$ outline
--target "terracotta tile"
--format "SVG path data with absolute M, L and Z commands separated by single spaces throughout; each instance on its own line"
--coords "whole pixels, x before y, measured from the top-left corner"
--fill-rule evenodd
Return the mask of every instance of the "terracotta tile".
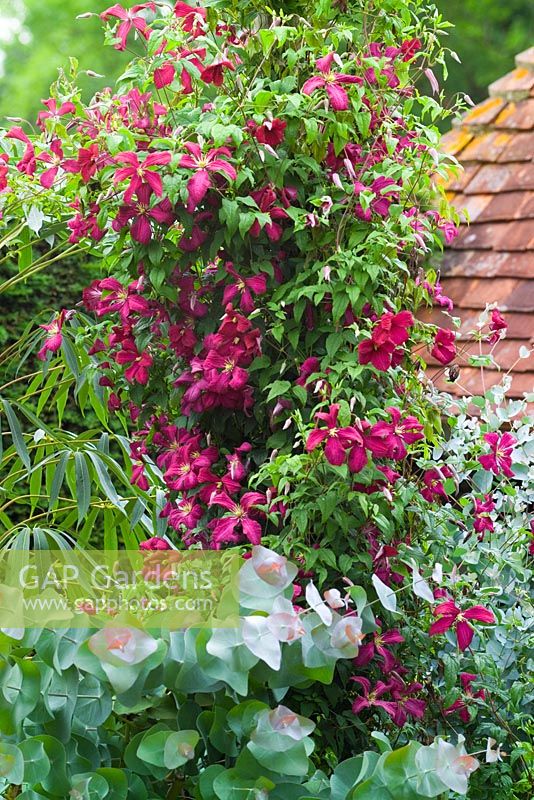
M 534 129 L 534 99 L 530 98 L 517 103 L 511 102 L 500 112 L 494 123 L 496 128 L 513 129 L 530 130 Z
M 441 149 L 445 152 L 451 155 L 457 155 L 471 140 L 473 138 L 471 133 L 459 129 L 457 130 L 451 130 L 441 138 Z
M 499 97 L 491 97 L 486 100 L 469 111 L 462 117 L 460 124 L 468 126 L 482 126 L 487 125 L 493 121 L 505 105 L 505 101 Z M 534 85 L 534 73 L 533 75 L 532 85 Z
M 516 164 L 512 165 L 512 172 L 511 176 L 504 186 L 504 191 L 525 190 L 534 190 L 534 161 L 530 163 Z
M 497 303 L 503 313 L 507 310 L 526 313 L 534 312 L 534 280 L 523 281 L 518 279 L 504 278 L 498 280 L 452 277 L 442 282 L 444 293 L 450 297 L 457 306 L 473 309 L 484 309 L 487 304 Z
M 496 236 L 500 233 L 504 233 L 508 229 L 509 223 L 482 223 L 469 226 L 461 226 L 459 235 L 452 244 L 452 249 L 457 250 L 471 250 L 475 249 L 488 250 L 494 249 L 494 243 Z
M 450 250 L 445 253 L 442 263 L 442 275 L 453 277 L 457 276 L 490 278 L 499 277 L 534 278 L 534 254 L 530 252 L 514 252 L 472 251 L 455 252 Z
M 473 224 L 461 226 L 459 235 L 438 265 L 444 294 L 449 295 L 455 304 L 453 315 L 460 319 L 459 341 L 465 344 L 466 352 L 459 355 L 460 378 L 456 385 L 444 381 L 444 369 L 439 365 L 429 366 L 428 374 L 436 376 L 437 386 L 452 394 L 483 394 L 481 370 L 470 366 L 466 355 L 474 345 L 470 341 L 470 332 L 476 329 L 480 315 L 487 305 L 497 304 L 508 323 L 508 337 L 496 346 L 495 356 L 502 369 L 484 370 L 486 388 L 500 381 L 507 370 L 512 370 L 513 378 L 511 397 L 521 397 L 523 393 L 534 390 L 534 355 L 518 360 L 519 347 L 534 344 L 534 46 L 516 57 L 517 69 L 492 84 L 489 99 L 467 113 L 450 136 L 449 140 L 465 169 L 464 175 L 452 175 L 447 187 L 456 210 L 466 209 Z M 419 319 L 449 328 L 454 322 L 438 307 L 420 312 Z M 471 138 L 462 141 L 462 132 Z
M 509 251 L 520 250 L 518 251 L 530 250 L 534 251 L 534 225 L 530 219 L 516 221 L 506 224 L 500 224 L 498 229 L 495 234 L 495 238 L 493 244 L 493 249 L 498 250 Z
M 447 185 L 450 190 L 454 192 L 464 191 L 462 190 L 472 179 L 481 166 L 478 164 L 469 164 L 464 166 L 464 168 L 458 176 L 453 176 Z
M 509 142 L 497 159 L 499 162 L 518 161 L 531 161 L 534 156 L 534 131 L 530 132 L 519 132 L 510 137 Z
M 467 195 L 461 194 L 456 194 L 450 201 L 454 207 L 460 214 L 461 218 L 472 222 L 478 219 L 494 198 L 494 195 L 488 194 Z M 466 212 L 467 216 L 464 214 L 461 212 Z
M 515 62 L 518 67 L 526 67 L 530 69 L 530 70 L 534 70 L 534 46 L 533 46 L 515 56 Z
M 507 308 L 519 311 L 531 312 L 534 320 L 534 280 L 521 281 L 510 293 L 505 299 L 503 305 L 504 310 Z M 532 333 L 532 325 L 529 332 Z
M 472 199 L 479 198 L 490 198 L 490 202 L 484 202 L 479 213 L 476 218 L 479 222 L 486 221 L 502 221 L 514 219 L 519 219 L 534 218 L 534 192 L 502 192 L 494 195 L 475 195 L 471 196 Z M 459 202 L 457 196 L 455 204 Z
M 462 161 L 470 161 L 495 162 L 512 139 L 512 134 L 493 131 L 488 133 L 476 136 L 472 140 L 465 148 L 462 152 Z
M 491 84 L 488 91 L 492 99 L 506 98 L 517 101 L 529 96 L 529 91 L 534 85 L 534 72 L 525 67 L 521 66 Z M 495 118 L 492 116 L 489 123 Z
M 534 190 L 534 163 L 518 164 L 484 164 L 463 191 L 467 194 L 490 193 L 519 190 Z

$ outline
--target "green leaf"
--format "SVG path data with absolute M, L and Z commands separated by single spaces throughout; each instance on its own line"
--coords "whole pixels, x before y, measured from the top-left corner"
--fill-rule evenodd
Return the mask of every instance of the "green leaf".
M 164 747 L 164 754 L 163 758 L 165 767 L 169 769 L 175 769 L 181 766 L 194 757 L 195 748 L 200 738 L 198 732 L 193 730 L 186 730 L 171 733 L 166 740 Z
M 136 754 L 138 758 L 149 763 L 159 767 L 165 767 L 164 756 L 164 749 L 166 741 L 171 732 L 168 730 L 162 730 L 154 733 L 149 731 L 144 735 L 137 749 Z
M 237 768 L 231 768 L 220 773 L 213 779 L 213 789 L 216 796 L 220 800 L 256 800 L 262 797 L 268 796 L 271 791 L 275 788 L 275 784 L 270 780 L 262 776 L 258 777 L 249 777 L 245 775 Z
M 128 781 L 124 770 L 116 768 L 106 767 L 101 767 L 96 770 L 96 773 L 105 779 L 111 789 L 106 796 L 106 800 L 127 800 L 128 792 Z
M 6 778 L 8 782 L 15 785 L 21 785 L 24 775 L 24 761 L 23 754 L 17 746 L 4 742 L 0 742 L 0 777 Z
M 47 755 L 42 741 L 34 739 L 28 739 L 21 742 L 19 747 L 24 759 L 24 782 L 32 785 L 41 783 L 48 774 L 51 768 L 50 761 Z
M 57 464 L 55 467 L 49 499 L 49 504 L 48 506 L 49 510 L 53 510 L 57 503 L 62 485 L 64 480 L 67 464 L 71 454 L 67 452 L 63 452 L 60 456 Z
M 66 363 L 75 379 L 78 380 L 81 373 L 81 368 L 79 360 L 71 342 L 70 341 L 67 336 L 63 335 L 62 340 L 62 352 Z
M 298 742 L 289 749 L 283 752 L 276 752 L 271 749 L 265 748 L 255 744 L 254 742 L 248 742 L 247 747 L 258 762 L 263 766 L 270 770 L 279 774 L 294 776 L 303 776 L 307 774 L 309 769 L 310 763 L 308 757 L 308 751 L 306 747 L 306 739 Z
M 20 424 L 8 400 L 3 399 L 2 402 L 12 437 L 15 449 L 26 469 L 31 469 L 31 463 L 29 454 L 25 443 Z
M 90 506 L 91 494 L 91 482 L 88 467 L 84 455 L 80 452 L 76 452 L 74 456 L 76 488 L 76 498 L 78 513 L 78 524 L 83 520 Z
M 291 382 L 284 380 L 277 380 L 272 383 L 270 387 L 266 402 L 278 397 L 288 392 L 291 387 Z

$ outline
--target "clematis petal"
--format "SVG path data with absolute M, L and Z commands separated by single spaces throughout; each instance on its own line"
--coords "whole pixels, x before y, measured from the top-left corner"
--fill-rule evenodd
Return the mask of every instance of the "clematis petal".
M 467 610 L 462 612 L 462 616 L 468 619 L 472 619 L 491 624 L 494 624 L 496 621 L 495 617 L 492 611 L 480 605 L 476 605 Z
M 325 440 L 328 436 L 328 430 L 324 429 L 316 429 L 311 432 L 308 437 L 306 444 L 306 448 L 307 452 L 311 452 Z
M 451 628 L 453 624 L 453 620 L 449 617 L 445 616 L 435 622 L 430 626 L 429 631 L 429 635 L 432 636 L 444 633 Z
M 344 463 L 346 456 L 346 452 L 339 438 L 333 436 L 329 436 L 325 448 L 325 455 L 329 463 L 336 466 L 340 466 Z
M 200 169 L 190 178 L 187 184 L 188 196 L 187 211 L 191 212 L 195 210 L 203 199 L 211 185 L 211 180 L 208 172 L 204 169 Z
M 470 625 L 466 621 L 461 620 L 457 625 L 456 632 L 458 644 L 459 648 L 462 652 L 468 648 L 471 643 L 474 636 L 474 632 Z
M 326 86 L 326 91 L 328 95 L 332 109 L 336 111 L 343 111 L 349 109 L 349 99 L 346 91 L 339 85 L 332 83 L 328 83 Z

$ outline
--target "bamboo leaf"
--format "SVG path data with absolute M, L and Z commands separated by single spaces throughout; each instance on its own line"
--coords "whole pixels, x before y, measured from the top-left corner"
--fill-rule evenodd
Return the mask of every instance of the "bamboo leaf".
M 115 507 L 123 512 L 127 502 L 119 496 L 111 479 L 106 464 L 102 461 L 99 451 L 89 451 L 88 455 L 92 462 L 95 470 L 98 481 L 106 496 Z
M 78 524 L 83 520 L 90 506 L 91 494 L 91 480 L 86 460 L 84 456 L 81 452 L 76 452 L 74 456 L 75 464 L 76 498 L 78 510 Z
M 104 550 L 111 550 L 113 551 L 118 550 L 117 523 L 116 517 L 114 513 L 111 509 L 104 509 Z
M 16 416 L 10 403 L 5 398 L 2 402 L 12 436 L 14 446 L 16 451 L 27 470 L 31 468 L 31 463 L 30 458 L 24 439 L 20 424 Z
M 63 484 L 66 468 L 70 455 L 68 452 L 63 452 L 61 455 L 54 472 L 54 476 L 50 492 L 49 503 L 49 510 L 53 510 L 56 506 L 60 491 Z

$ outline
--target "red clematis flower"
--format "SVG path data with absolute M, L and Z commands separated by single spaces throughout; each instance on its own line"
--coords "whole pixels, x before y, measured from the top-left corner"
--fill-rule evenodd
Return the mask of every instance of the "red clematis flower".
M 301 365 L 299 369 L 299 375 L 295 382 L 296 385 L 302 386 L 308 389 L 309 387 L 309 378 L 312 374 L 320 372 L 320 362 L 318 358 L 313 356 L 306 359 Z
M 171 503 L 167 503 L 160 514 L 161 518 L 167 518 L 169 523 L 176 531 L 183 527 L 192 530 L 197 526 L 204 513 L 204 511 L 200 505 L 196 503 L 194 498 L 187 498 L 183 497 L 178 499 L 175 505 Z
M 365 434 L 370 425 L 367 421 L 356 419 L 350 430 L 356 434 L 352 440 L 352 445 L 349 451 L 347 463 L 351 473 L 358 473 L 367 465 L 368 459 L 365 441 Z
M 9 173 L 9 169 L 7 165 L 9 160 L 9 156 L 5 153 L 1 153 L 0 156 L 0 192 L 4 191 L 8 187 L 8 182 L 7 177 Z
M 308 79 L 304 84 L 301 91 L 306 95 L 310 95 L 320 88 L 324 88 L 328 96 L 330 104 L 333 110 L 342 111 L 349 109 L 349 99 L 346 91 L 341 84 L 345 84 L 362 83 L 362 79 L 359 77 L 341 73 L 334 73 L 331 69 L 333 60 L 339 58 L 332 52 L 316 61 L 316 65 L 321 74 Z
M 386 701 L 379 699 L 385 694 L 389 692 L 390 686 L 382 681 L 378 681 L 371 691 L 371 682 L 366 678 L 358 676 L 352 676 L 351 680 L 360 684 L 363 690 L 363 696 L 358 697 L 352 704 L 352 709 L 353 713 L 358 714 L 365 708 L 378 707 L 382 708 L 393 718 L 397 710 L 396 705 L 393 701 Z
M 138 464 L 133 466 L 132 471 L 132 475 L 130 479 L 130 484 L 138 486 L 141 490 L 146 491 L 149 489 L 149 483 L 147 478 L 145 474 L 145 464 L 142 462 Z
M 315 419 L 320 420 L 325 422 L 327 427 L 311 431 L 306 442 L 306 448 L 307 452 L 311 452 L 323 442 L 326 440 L 325 455 L 330 464 L 338 466 L 344 463 L 346 456 L 346 450 L 350 448 L 353 444 L 362 438 L 356 429 L 351 427 L 340 428 L 337 421 L 340 407 L 339 404 L 332 404 L 329 409 L 328 413 L 322 412 L 315 413 Z
M 130 364 L 130 366 L 125 370 L 124 375 L 126 379 L 129 383 L 138 383 L 145 386 L 148 382 L 150 365 L 154 362 L 152 358 L 146 351 L 140 353 L 137 348 L 135 342 L 131 339 L 126 339 L 122 344 L 122 349 L 116 353 L 115 358 L 116 362 L 121 365 Z
M 132 219 L 134 220 L 130 229 L 130 233 L 133 240 L 145 245 L 149 244 L 152 237 L 151 220 L 168 225 L 172 224 L 175 218 L 170 201 L 166 198 L 154 206 L 150 206 L 152 191 L 148 185 L 144 184 L 137 191 L 137 199 L 134 199 L 133 204 L 122 205 L 112 223 L 113 230 L 120 231 Z
M 368 208 L 364 209 L 359 203 L 355 208 L 356 216 L 365 221 L 371 221 L 373 212 L 382 217 L 388 216 L 390 207 L 393 202 L 398 201 L 398 187 L 395 181 L 384 176 L 380 176 L 373 181 L 369 188 L 359 181 L 354 182 L 354 193 L 359 194 L 365 190 L 371 191 L 375 195 Z
M 154 83 L 157 89 L 161 89 L 171 84 L 175 77 L 176 71 L 173 63 L 169 61 L 154 70 Z
M 255 308 L 253 295 L 260 295 L 266 293 L 267 281 L 267 275 L 263 273 L 246 278 L 242 278 L 235 270 L 230 262 L 224 265 L 226 272 L 234 278 L 235 282 L 225 287 L 223 298 L 223 303 L 225 306 L 229 303 L 239 294 L 241 295 L 239 304 L 242 311 L 246 314 L 250 314 Z
M 202 485 L 198 494 L 199 499 L 208 504 L 213 496 L 222 493 L 229 495 L 237 494 L 241 489 L 239 481 L 233 479 L 230 472 L 225 473 L 222 477 L 218 476 L 208 468 L 199 470 L 199 480 Z
M 203 155 L 200 145 L 192 142 L 186 142 L 184 146 L 190 154 L 181 156 L 179 167 L 195 170 L 195 174 L 188 181 L 187 188 L 189 197 L 186 208 L 189 213 L 193 212 L 204 198 L 212 183 L 210 173 L 222 174 L 231 180 L 238 178 L 235 168 L 226 160 L 219 156 L 232 157 L 229 148 L 223 147 L 210 149 L 207 154 Z
M 200 76 L 203 83 L 212 84 L 216 86 L 222 86 L 224 79 L 224 69 L 234 70 L 235 68 L 233 64 L 229 59 L 221 58 L 214 61 L 209 65 L 202 68 Z
M 289 219 L 289 216 L 285 210 L 296 199 L 297 193 L 293 187 L 286 187 L 277 194 L 276 190 L 270 184 L 260 189 L 251 192 L 250 195 L 256 203 L 259 209 L 263 212 L 269 215 L 271 221 L 265 224 L 263 227 L 269 239 L 275 242 L 279 241 L 283 233 L 283 229 L 280 223 L 281 220 Z M 254 237 L 258 237 L 262 229 L 259 221 L 255 220 L 249 231 L 250 235 Z M 280 205 L 276 204 L 279 198 Z
M 454 331 L 445 329 L 439 328 L 436 334 L 431 352 L 432 356 L 443 365 L 450 363 L 456 356 L 455 335 Z
M 70 101 L 63 102 L 59 107 L 56 98 L 50 98 L 46 100 L 42 100 L 43 105 L 49 110 L 45 111 L 39 111 L 37 119 L 37 123 L 44 131 L 45 127 L 44 124 L 46 119 L 51 119 L 58 121 L 63 116 L 70 113 L 74 113 L 76 110 L 75 104 Z
M 254 509 L 259 504 L 266 504 L 266 496 L 257 492 L 248 492 L 243 495 L 238 502 L 231 499 L 225 492 L 212 496 L 208 505 L 216 505 L 228 510 L 228 514 L 221 518 L 213 520 L 210 524 L 213 533 L 212 538 L 215 549 L 219 549 L 222 543 L 237 543 L 243 534 L 252 544 L 256 545 L 260 543 L 262 530 L 259 522 L 254 517 L 261 513 Z
M 391 366 L 395 366 L 402 360 L 403 352 L 397 348 L 406 342 L 409 337 L 408 329 L 414 324 L 413 314 L 406 310 L 394 314 L 390 312 L 385 312 L 376 323 L 371 334 L 371 339 L 360 342 L 358 349 L 359 363 L 364 364 L 371 363 L 378 370 L 385 371 Z
M 63 162 L 62 166 L 68 173 L 75 173 L 79 172 L 84 183 L 89 182 L 97 170 L 99 166 L 103 166 L 107 163 L 111 163 L 111 159 L 105 155 L 101 155 L 97 144 L 93 143 L 87 148 L 80 148 L 77 159 L 68 159 Z
M 150 551 L 165 550 L 170 550 L 171 548 L 170 544 L 164 539 L 160 537 L 152 537 L 147 540 L 141 542 L 139 546 L 140 550 Z
M 429 502 L 433 502 L 436 497 L 442 497 L 446 499 L 448 496 L 443 483 L 445 479 L 453 477 L 453 472 L 446 464 L 441 467 L 425 471 L 423 478 L 424 486 L 421 490 L 421 495 Z
M 474 529 L 479 535 L 479 540 L 483 539 L 485 531 L 494 532 L 494 523 L 490 516 L 491 512 L 495 510 L 495 504 L 490 495 L 486 494 L 483 500 L 476 498 L 474 500 L 474 512 L 475 516 L 474 523 Z
M 94 281 L 89 288 L 83 294 L 85 305 L 95 311 L 99 317 L 111 313 L 119 313 L 121 320 L 126 323 L 130 315 L 136 313 L 146 317 L 150 312 L 150 307 L 148 301 L 138 293 L 144 288 L 142 279 L 132 282 L 126 288 L 116 278 L 106 278 L 106 279 Z
M 384 664 L 383 671 L 387 673 L 393 669 L 396 660 L 394 654 L 384 646 L 404 642 L 404 638 L 397 629 L 392 629 L 388 631 L 382 631 L 382 625 L 380 620 L 375 620 L 381 629 L 372 634 L 372 641 L 365 644 L 361 645 L 357 656 L 353 660 L 354 665 L 360 667 L 365 666 L 371 662 L 376 654 L 382 657 Z
M 166 485 L 173 490 L 186 491 L 194 488 L 199 485 L 202 481 L 199 474 L 202 469 L 210 468 L 212 461 L 211 452 L 203 453 L 198 452 L 197 447 L 193 442 L 180 447 L 177 451 L 172 452 L 164 478 Z
M 47 324 L 40 325 L 48 334 L 45 339 L 44 343 L 37 355 L 40 360 L 45 360 L 48 352 L 55 353 L 61 348 L 62 342 L 62 328 L 65 322 L 74 315 L 74 311 L 62 309 L 59 315 Z
M 478 678 L 477 674 L 465 673 L 460 673 L 460 680 L 464 694 L 468 698 L 476 698 L 485 699 L 485 692 L 483 688 L 474 693 L 472 690 L 472 682 Z M 450 706 L 444 709 L 444 714 L 449 715 L 458 712 L 461 720 L 465 723 L 469 723 L 470 717 L 468 706 L 465 699 L 459 698 Z
M 159 152 L 151 153 L 141 162 L 140 162 L 136 153 L 132 152 L 124 152 L 115 156 L 115 162 L 124 163 L 128 166 L 117 169 L 114 176 L 114 185 L 126 179 L 130 179 L 130 183 L 124 195 L 124 199 L 126 203 L 130 203 L 134 193 L 137 193 L 141 187 L 148 185 L 157 196 L 161 196 L 163 192 L 161 176 L 156 172 L 152 171 L 150 167 L 166 165 L 171 161 L 172 155 L 169 151 L 163 151 Z
M 36 168 L 36 160 L 34 148 L 29 138 L 19 126 L 14 126 L 6 133 L 6 138 L 11 138 L 23 142 L 26 146 L 21 159 L 15 166 L 18 171 L 30 176 L 34 175 Z
M 100 210 L 98 204 L 94 203 L 89 206 L 89 212 L 85 218 L 82 212 L 78 210 L 74 218 L 68 221 L 67 225 L 71 232 L 68 241 L 72 243 L 76 243 L 87 236 L 98 242 L 106 233 L 98 224 L 97 216 Z M 80 205 L 76 206 L 73 202 L 72 206 L 79 209 Z
M 136 13 L 147 8 L 155 12 L 156 8 L 154 1 L 135 5 L 129 10 L 123 8 L 120 4 L 116 4 L 110 7 L 100 14 L 100 18 L 104 21 L 108 21 L 111 18 L 116 18 L 120 20 L 116 33 L 119 40 L 114 46 L 117 50 L 121 51 L 126 48 L 127 38 L 132 28 L 138 31 L 144 38 L 148 40 L 152 32 L 144 18 L 140 16 Z
M 206 52 L 205 48 L 197 48 L 192 50 L 184 49 L 178 52 L 177 61 L 186 60 L 198 69 L 200 74 L 204 68 L 202 61 L 206 56 Z M 193 92 L 193 80 L 191 75 L 185 67 L 183 67 L 180 74 L 180 79 L 182 86 L 182 94 L 189 94 Z
M 398 408 L 391 407 L 386 408 L 392 419 L 391 423 L 382 420 L 365 429 L 364 434 L 365 445 L 376 458 L 384 457 L 401 460 L 407 456 L 406 444 L 411 444 L 424 438 L 423 425 L 414 417 L 410 415 L 404 418 Z
M 505 337 L 508 324 L 498 308 L 493 308 L 491 315 L 491 320 L 489 324 L 489 330 L 493 333 L 485 340 L 491 344 L 496 344 L 501 339 Z
M 285 131 L 287 124 L 285 121 L 278 118 L 266 119 L 262 124 L 258 125 L 252 120 L 247 123 L 247 127 L 259 143 L 266 144 L 273 148 L 281 144 L 284 139 Z
M 426 707 L 426 701 L 413 697 L 413 694 L 420 692 L 423 687 L 420 683 L 416 682 L 406 685 L 403 680 L 398 677 L 393 677 L 390 686 L 390 692 L 396 706 L 395 713 L 392 718 L 394 723 L 399 727 L 403 727 L 407 721 L 409 716 L 415 719 L 421 719 L 424 715 Z
M 496 622 L 493 612 L 480 605 L 476 605 L 463 611 L 457 607 L 452 600 L 448 600 L 436 606 L 433 610 L 433 614 L 440 618 L 430 626 L 429 635 L 432 636 L 443 633 L 452 628 L 455 630 L 459 648 L 462 652 L 470 645 L 474 636 L 474 630 L 467 620 L 476 620 L 484 623 L 493 624 Z
M 483 439 L 490 445 L 491 451 L 489 454 L 479 456 L 478 460 L 485 470 L 491 471 L 498 476 L 501 472 L 507 477 L 513 477 L 514 473 L 511 468 L 513 451 L 516 440 L 513 435 L 507 432 L 501 435 L 495 432 L 485 433 Z
M 39 181 L 44 188 L 50 188 L 53 184 L 56 177 L 64 156 L 60 139 L 54 139 L 50 145 L 50 153 L 43 152 L 38 155 L 36 159 L 52 165 L 39 176 Z
M 182 27 L 184 31 L 192 34 L 194 38 L 200 36 L 204 31 L 207 15 L 206 9 L 195 6 L 191 6 L 184 2 L 178 1 L 174 7 L 174 12 L 175 16 L 182 20 Z
M 233 453 L 225 456 L 225 458 L 228 464 L 228 472 L 232 479 L 236 481 L 242 481 L 246 476 L 248 469 L 243 463 L 242 459 L 242 455 L 250 453 L 252 446 L 249 442 L 245 442 L 235 449 Z

